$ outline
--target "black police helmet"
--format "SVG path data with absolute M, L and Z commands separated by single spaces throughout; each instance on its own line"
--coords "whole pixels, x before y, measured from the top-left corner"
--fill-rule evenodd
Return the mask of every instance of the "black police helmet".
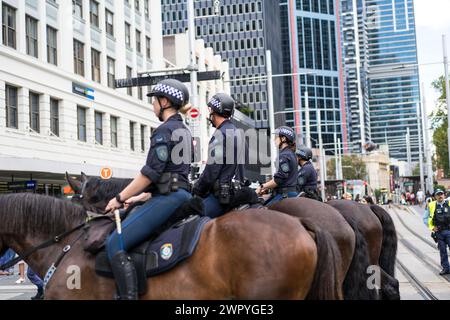
M 189 92 L 186 86 L 181 82 L 177 80 L 173 79 L 165 79 L 158 83 L 147 96 L 164 97 L 168 99 L 171 103 L 174 108 L 180 109 L 188 103 L 189 99 Z
M 444 194 L 444 191 L 440 189 L 436 189 L 434 195 Z
M 294 131 L 292 128 L 285 126 L 281 126 L 275 130 L 274 134 L 279 136 L 280 137 L 285 137 L 289 142 L 294 143 L 296 138 L 296 136 Z
M 215 95 L 214 95 L 208 103 L 207 106 L 215 113 L 225 118 L 230 118 L 233 114 L 234 112 L 235 102 L 233 98 L 227 94 L 223 93 L 219 93 Z
M 296 154 L 299 158 L 304 160 L 307 161 L 311 160 L 313 156 L 312 151 L 311 149 L 305 146 L 301 146 L 300 148 L 296 150 Z

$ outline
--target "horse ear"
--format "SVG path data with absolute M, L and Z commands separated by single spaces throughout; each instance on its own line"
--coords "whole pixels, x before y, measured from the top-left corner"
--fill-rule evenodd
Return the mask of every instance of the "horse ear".
M 80 193 L 81 191 L 81 182 L 70 177 L 67 171 L 65 174 L 65 176 L 67 181 L 70 186 L 75 193 Z
M 84 183 L 88 180 L 88 176 L 83 172 L 81 172 L 81 179 L 82 183 Z

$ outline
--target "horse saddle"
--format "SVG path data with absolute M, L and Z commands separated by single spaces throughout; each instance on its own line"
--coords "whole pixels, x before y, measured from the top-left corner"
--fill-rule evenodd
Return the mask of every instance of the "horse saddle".
M 243 187 L 237 190 L 236 190 L 231 202 L 227 207 L 225 211 L 227 212 L 235 210 L 236 211 L 240 211 L 245 210 L 251 208 L 264 208 L 260 200 L 256 194 L 254 190 L 248 187 Z
M 139 294 L 145 294 L 147 291 L 147 277 L 154 276 L 170 270 L 193 254 L 198 243 L 202 231 L 205 225 L 210 219 L 209 217 L 193 215 L 177 223 L 151 240 L 145 242 L 130 251 L 129 254 L 135 265 L 138 281 L 138 288 Z M 106 250 L 104 249 L 96 255 L 96 263 L 95 268 L 98 275 L 110 278 L 114 278 L 108 258 Z

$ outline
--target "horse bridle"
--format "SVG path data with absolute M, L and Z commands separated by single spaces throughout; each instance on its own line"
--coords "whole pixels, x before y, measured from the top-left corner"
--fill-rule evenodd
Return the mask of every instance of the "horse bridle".
M 35 247 L 31 248 L 23 254 L 12 260 L 4 264 L 0 265 L 0 270 L 6 270 L 10 268 L 19 262 L 19 261 L 24 260 L 32 254 L 41 249 L 51 246 L 60 242 L 60 241 L 76 231 L 82 228 L 86 225 L 88 221 L 86 221 L 81 224 L 77 226 L 70 230 L 60 234 L 46 241 Z M 52 266 L 56 269 L 57 265 L 61 262 L 62 258 L 69 252 L 72 247 L 81 237 L 82 233 L 81 233 L 72 244 L 64 247 L 62 252 L 56 261 Z

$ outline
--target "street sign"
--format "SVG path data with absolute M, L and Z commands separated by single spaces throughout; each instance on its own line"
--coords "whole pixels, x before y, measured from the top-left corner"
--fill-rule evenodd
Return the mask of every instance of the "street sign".
M 111 178 L 112 176 L 112 169 L 107 167 L 101 169 L 100 175 L 102 179 L 107 180 Z
M 37 181 L 33 180 L 31 180 L 29 181 L 8 182 L 7 184 L 8 190 L 32 190 L 36 189 L 37 185 Z
M 90 100 L 95 100 L 94 93 L 95 93 L 94 89 L 87 87 L 84 86 L 73 82 L 72 85 L 72 92 L 74 93 L 82 96 L 89 99 Z
M 182 82 L 190 82 L 190 73 L 181 73 L 179 74 L 172 74 L 153 76 L 140 77 L 136 78 L 119 79 L 115 80 L 115 88 L 137 87 L 144 86 L 150 86 L 155 85 L 159 82 L 166 79 L 174 79 L 178 80 Z M 205 81 L 216 80 L 221 79 L 221 71 L 206 71 L 197 73 L 198 81 Z
M 194 108 L 192 108 L 190 112 L 190 114 L 191 118 L 196 119 L 199 115 L 200 113 L 198 109 Z

